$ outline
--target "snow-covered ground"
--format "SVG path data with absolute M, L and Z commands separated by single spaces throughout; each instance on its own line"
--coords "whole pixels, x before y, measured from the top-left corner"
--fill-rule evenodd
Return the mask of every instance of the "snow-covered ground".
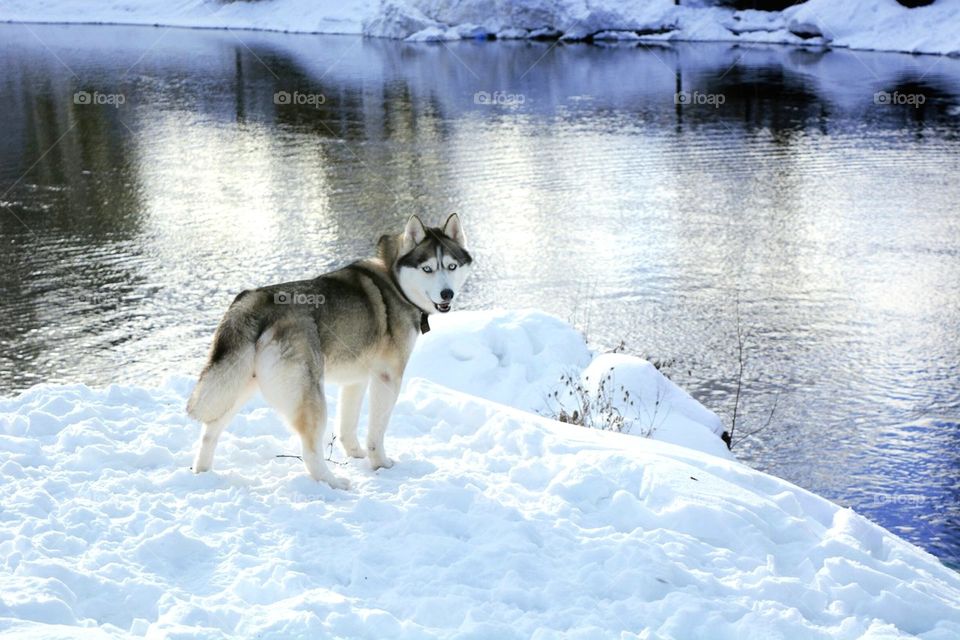
M 174 378 L 161 388 L 38 386 L 0 405 L 0 636 L 41 638 L 160 637 L 529 638 L 960 638 L 960 577 L 927 554 L 861 517 L 790 484 L 742 466 L 716 445 L 717 418 L 642 362 L 617 354 L 592 357 L 574 330 L 542 313 L 458 313 L 436 319 L 435 330 L 420 340 L 387 436 L 397 466 L 375 473 L 352 459 L 339 472 L 354 481 L 349 493 L 310 481 L 296 459 L 275 457 L 299 449 L 276 415 L 257 401 L 244 410 L 221 442 L 215 471 L 197 477 L 188 469 L 198 428 L 182 412 L 192 379 Z M 653 434 L 677 431 L 712 454 L 652 439 L 562 424 L 527 410 L 548 408 L 560 374 L 584 382 L 588 394 L 599 394 L 597 372 L 605 372 L 644 400 L 653 392 L 663 413 Z M 628 428 L 642 427 L 647 414 L 637 408 Z
M 81 0 L 4 0 L 0 5 L 0 21 L 33 22 L 74 22 L 160 25 L 194 27 L 273 30 L 297 32 L 357 34 L 422 41 L 432 41 L 495 36 L 502 38 L 561 37 L 571 41 L 597 36 L 601 40 L 634 40 L 639 37 L 656 40 L 757 42 L 837 46 L 858 49 L 960 55 L 960 1 L 938 0 L 931 5 L 909 9 L 892 0 L 811 0 L 780 12 L 735 11 L 710 0 L 686 0 L 678 7 L 673 0 L 645 0 L 637 3 L 620 0 L 526 0 L 519 2 L 416 0 L 295 0 L 246 1 L 198 0 L 115 0 L 104 4 Z

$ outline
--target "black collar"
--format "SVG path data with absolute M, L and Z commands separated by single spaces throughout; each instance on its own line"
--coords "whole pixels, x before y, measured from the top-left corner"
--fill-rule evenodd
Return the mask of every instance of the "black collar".
M 427 334 L 431 329 L 429 323 L 429 314 L 407 297 L 395 276 L 391 273 L 391 278 L 395 287 L 405 301 L 417 309 L 421 311 L 419 326 L 420 334 Z
M 421 311 L 419 326 L 420 334 L 427 334 L 431 329 L 429 322 L 429 314 L 415 303 L 406 295 L 392 269 L 390 272 L 391 280 L 403 299 L 409 304 Z

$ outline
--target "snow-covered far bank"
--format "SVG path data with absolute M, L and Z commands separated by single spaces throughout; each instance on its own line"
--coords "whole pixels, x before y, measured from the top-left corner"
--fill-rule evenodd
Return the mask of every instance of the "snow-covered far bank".
M 387 436 L 396 467 L 372 473 L 363 461 L 347 460 L 338 472 L 351 478 L 354 490 L 336 491 L 309 479 L 296 459 L 275 457 L 298 452 L 298 445 L 273 412 L 256 400 L 239 415 L 221 441 L 215 471 L 197 477 L 188 469 L 199 428 L 182 413 L 193 379 L 176 377 L 160 388 L 39 385 L 15 398 L 0 398 L 0 636 L 36 638 L 193 637 L 494 638 L 956 638 L 960 632 L 960 577 L 928 554 L 853 513 L 788 483 L 725 458 L 651 439 L 564 424 L 521 410 L 539 404 L 565 366 L 586 381 L 591 356 L 566 325 L 540 313 L 445 315 L 420 343 Z M 709 438 L 715 416 L 639 362 L 616 354 L 591 361 L 627 386 L 656 384 L 674 416 L 703 425 Z
M 377 11 L 378 0 L 344 0 L 340 1 L 284 0 L 259 1 L 183 0 L 176 2 L 165 0 L 117 0 L 109 3 L 91 2 L 87 0 L 3 0 L 0 4 L 0 21 L 17 22 L 118 24 L 200 28 L 220 28 L 332 34 L 362 34 L 362 22 Z
M 618 0 L 526 0 L 522 2 L 490 2 L 486 0 L 460 0 L 452 3 L 433 0 L 287 0 L 253 1 L 187 0 L 175 3 L 158 0 L 124 0 L 108 3 L 91 3 L 84 0 L 5 0 L 0 6 L 0 21 L 134 24 L 285 31 L 307 33 L 360 34 L 422 42 L 494 37 L 503 39 L 558 38 L 571 41 L 597 38 L 604 41 L 663 40 L 753 42 L 842 47 L 854 49 L 952 55 L 960 55 L 960 2 L 937 0 L 927 7 L 906 8 L 894 0 L 811 0 L 781 11 L 734 10 L 710 0 L 685 0 L 679 7 L 671 0 L 625 2 Z

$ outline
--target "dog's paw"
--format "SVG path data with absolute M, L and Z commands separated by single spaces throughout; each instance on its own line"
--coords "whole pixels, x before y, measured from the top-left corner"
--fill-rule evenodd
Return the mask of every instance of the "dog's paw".
M 395 463 L 392 459 L 385 457 L 379 457 L 375 459 L 371 457 L 371 468 L 375 471 L 381 468 L 389 469 L 393 467 Z
M 347 455 L 353 458 L 363 458 L 367 457 L 367 450 L 363 447 L 359 445 L 349 447 L 345 446 L 344 449 Z
M 350 480 L 336 476 L 330 476 L 326 481 L 332 488 L 346 491 L 350 489 L 351 485 Z

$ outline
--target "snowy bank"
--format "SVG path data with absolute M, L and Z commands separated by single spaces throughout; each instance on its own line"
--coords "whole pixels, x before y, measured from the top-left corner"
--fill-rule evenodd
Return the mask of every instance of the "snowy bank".
M 576 372 L 591 358 L 563 323 L 535 313 L 447 315 L 423 341 L 411 366 L 432 380 L 409 376 L 387 433 L 396 467 L 372 473 L 362 461 L 343 461 L 355 489 L 343 493 L 308 479 L 297 460 L 275 456 L 300 448 L 273 412 L 257 401 L 246 407 L 220 442 L 217 470 L 197 477 L 188 469 L 199 428 L 182 413 L 192 379 L 174 378 L 160 389 L 39 385 L 15 398 L 0 399 L 0 560 L 0 636 L 40 638 L 176 637 L 513 638 L 956 638 L 960 633 L 960 577 L 931 556 L 853 513 L 783 481 L 725 458 L 651 439 L 558 423 L 516 407 L 536 404 L 564 360 Z M 612 366 L 625 383 L 648 384 L 655 377 L 640 362 L 600 356 L 600 368 Z M 711 414 L 668 386 L 662 394 L 686 420 L 711 422 Z M 496 396 L 497 402 L 451 389 L 445 383 Z
M 613 427 L 618 431 L 674 443 L 732 459 L 721 438 L 724 428 L 719 417 L 661 374 L 650 362 L 623 354 L 592 354 L 581 334 L 559 319 L 537 311 L 512 311 L 508 312 L 463 312 L 450 316 L 440 316 L 431 321 L 434 329 L 420 340 L 406 372 L 406 380 L 423 377 L 460 391 L 547 417 L 575 416 L 592 428 L 607 429 Z
M 124 0 L 108 3 L 92 3 L 85 0 L 5 0 L 0 6 L 0 21 L 137 24 L 322 33 L 360 34 L 422 42 L 479 38 L 550 38 L 628 41 L 640 39 L 699 41 L 757 42 L 845 47 L 856 49 L 960 55 L 960 2 L 939 0 L 928 6 L 909 9 L 892 0 L 811 0 L 781 11 L 736 11 L 709 0 L 685 0 L 679 7 L 671 0 L 646 0 L 642 2 L 624 2 L 620 0 L 527 0 L 523 2 L 491 2 L 487 0 L 460 0 L 454 3 L 429 0 L 344 0 L 339 2 L 300 0 L 241 1 L 195 0 L 173 3 L 157 0 Z

